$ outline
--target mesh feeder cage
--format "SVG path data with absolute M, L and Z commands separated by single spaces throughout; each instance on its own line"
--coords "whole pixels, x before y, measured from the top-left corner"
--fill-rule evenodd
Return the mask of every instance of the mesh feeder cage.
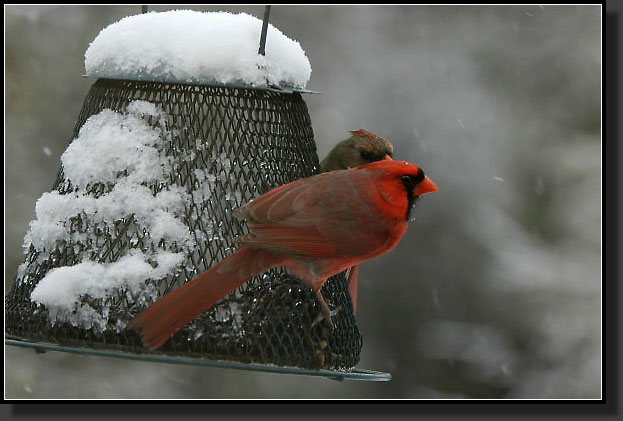
M 31 244 L 5 301 L 5 343 L 42 350 L 55 350 L 153 361 L 221 367 L 377 381 L 389 380 L 389 374 L 354 368 L 360 357 L 362 337 L 357 325 L 344 272 L 333 277 L 324 284 L 322 294 L 332 309 L 339 309 L 333 317 L 334 331 L 324 321 L 311 326 L 321 310 L 312 291 L 280 267 L 256 276 L 177 332 L 161 347 L 152 352 L 144 348 L 137 332 L 124 328 L 132 318 L 158 298 L 184 284 L 234 251 L 236 236 L 246 233 L 246 224 L 232 217 L 232 210 L 274 187 L 318 173 L 319 164 L 310 117 L 300 91 L 228 85 L 188 84 L 99 78 L 95 81 L 86 97 L 73 133 L 74 142 L 87 120 L 107 109 L 123 114 L 134 101 L 147 101 L 163 111 L 159 116 L 143 115 L 144 123 L 161 132 L 164 146 L 161 154 L 169 163 L 165 180 L 147 184 L 153 195 L 175 188 L 188 194 L 180 216 L 192 237 L 194 247 L 189 248 L 156 236 L 133 214 L 127 214 L 108 225 L 83 212 L 67 221 L 68 238 L 43 251 Z M 151 252 L 155 249 L 184 254 L 184 263 L 175 270 L 156 279 L 145 279 L 141 291 L 120 287 L 109 290 L 103 298 L 82 294 L 75 309 L 64 312 L 53 311 L 32 301 L 31 294 L 41 280 L 55 268 L 77 265 L 87 260 L 103 264 L 113 263 L 134 252 Z M 62 166 L 52 191 L 62 195 L 75 195 L 79 189 L 65 176 Z M 114 183 L 90 183 L 81 195 L 98 199 L 115 189 Z

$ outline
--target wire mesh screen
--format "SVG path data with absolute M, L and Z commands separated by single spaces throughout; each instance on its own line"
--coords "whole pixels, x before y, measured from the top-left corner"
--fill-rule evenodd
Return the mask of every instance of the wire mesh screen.
M 108 109 L 122 114 L 135 101 L 147 101 L 162 110 L 161 118 L 144 116 L 149 125 L 167 133 L 161 154 L 170 162 L 166 180 L 146 184 L 154 196 L 174 187 L 188 194 L 180 216 L 191 237 L 191 247 L 153 235 L 156 228 L 146 229 L 137 214 L 126 214 L 106 224 L 83 211 L 64 222 L 69 237 L 44 250 L 31 243 L 6 300 L 6 331 L 10 337 L 61 344 L 67 346 L 141 353 L 147 353 L 137 333 L 124 328 L 132 318 L 156 299 L 190 280 L 235 250 L 234 237 L 246 233 L 246 224 L 232 217 L 232 209 L 277 186 L 315 174 L 319 167 L 309 113 L 300 94 L 255 89 L 99 79 L 95 82 L 86 98 L 74 131 L 74 141 L 89 118 Z M 354 367 L 359 360 L 362 338 L 354 317 L 345 274 L 336 275 L 325 284 L 322 293 L 331 308 L 340 310 L 333 316 L 334 331 L 323 321 L 311 327 L 321 310 L 312 291 L 280 267 L 255 277 L 175 334 L 156 352 L 174 356 L 273 364 L 306 368 L 345 369 Z M 135 251 L 149 252 L 157 249 L 184 254 L 184 262 L 173 271 L 156 279 L 146 279 L 140 290 L 120 286 L 109 289 L 104 297 L 82 294 L 72 310 L 51 310 L 32 301 L 31 294 L 41 280 L 53 269 L 92 261 L 102 264 L 116 262 Z M 80 189 L 67 179 L 61 168 L 53 190 L 60 195 L 76 195 Z M 79 193 L 94 198 L 103 197 L 115 188 L 114 183 L 95 182 Z

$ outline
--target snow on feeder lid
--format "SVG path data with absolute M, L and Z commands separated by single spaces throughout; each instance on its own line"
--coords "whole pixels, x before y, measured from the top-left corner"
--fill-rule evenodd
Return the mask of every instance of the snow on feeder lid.
M 87 76 L 120 79 L 203 84 L 235 84 L 257 87 L 277 87 L 304 90 L 311 74 L 310 63 L 299 43 L 289 38 L 269 23 L 264 56 L 258 53 L 258 43 L 262 28 L 262 20 L 245 13 L 214 12 L 210 13 L 187 10 L 176 10 L 158 13 L 153 12 L 127 17 L 105 28 L 98 34 L 85 53 L 85 68 Z
M 233 217 L 232 210 L 274 187 L 318 173 L 319 165 L 309 114 L 298 89 L 269 89 L 266 84 L 279 83 L 304 88 L 311 68 L 299 45 L 274 29 L 268 33 L 265 63 L 256 54 L 260 21 L 247 15 L 174 11 L 129 17 L 103 30 L 86 52 L 87 73 L 99 77 L 87 95 L 52 191 L 44 194 L 36 203 L 36 219 L 32 221 L 24 240 L 25 259 L 6 298 L 6 344 L 135 359 L 379 381 L 390 380 L 389 374 L 353 368 L 358 362 L 362 344 L 344 274 L 333 276 L 321 290 L 330 307 L 340 309 L 333 318 L 335 330 L 328 329 L 325 323 L 312 324 L 321 310 L 312 291 L 278 267 L 255 277 L 173 335 L 162 347 L 152 352 L 144 348 L 137 332 L 125 328 L 131 319 L 153 301 L 184 284 L 234 251 L 234 237 L 247 233 L 246 225 Z M 257 38 L 235 58 L 213 44 L 211 54 L 227 59 L 218 66 L 186 46 L 193 38 L 203 49 L 207 21 L 231 35 L 231 24 L 239 18 L 245 32 Z M 271 51 L 279 50 L 279 41 L 289 45 L 296 53 L 271 56 Z M 201 23 L 202 30 L 189 29 L 190 21 Z M 221 42 L 228 43 L 228 37 L 213 36 Z M 175 46 L 181 47 L 184 54 L 176 56 Z

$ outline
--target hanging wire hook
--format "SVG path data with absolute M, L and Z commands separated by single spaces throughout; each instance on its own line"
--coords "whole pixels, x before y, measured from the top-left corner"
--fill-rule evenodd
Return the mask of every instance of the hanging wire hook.
M 261 34 L 259 50 L 258 49 L 258 54 L 265 56 L 265 48 L 267 32 L 267 31 L 271 6 L 266 4 L 264 13 L 263 24 Z

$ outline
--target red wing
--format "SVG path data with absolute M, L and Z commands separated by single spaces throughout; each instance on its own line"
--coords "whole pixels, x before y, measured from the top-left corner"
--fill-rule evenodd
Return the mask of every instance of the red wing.
M 335 246 L 317 230 L 317 224 L 321 223 L 325 216 L 322 209 L 317 204 L 321 195 L 332 181 L 332 177 L 321 175 L 286 184 L 270 191 L 234 211 L 234 216 L 240 219 L 248 219 L 249 234 L 239 237 L 236 241 L 279 252 L 316 257 L 332 257 L 335 252 Z
M 319 233 L 314 226 L 290 226 L 277 223 L 270 224 L 249 224 L 250 234 L 238 238 L 239 242 L 278 252 L 297 255 L 308 256 L 317 258 L 322 257 L 332 257 L 335 253 L 335 246 Z
M 266 223 L 279 222 L 304 209 L 311 203 L 315 202 L 324 190 L 330 177 L 319 176 L 299 180 L 280 186 L 245 204 L 234 211 L 234 216 L 239 219 L 246 219 L 250 222 Z

